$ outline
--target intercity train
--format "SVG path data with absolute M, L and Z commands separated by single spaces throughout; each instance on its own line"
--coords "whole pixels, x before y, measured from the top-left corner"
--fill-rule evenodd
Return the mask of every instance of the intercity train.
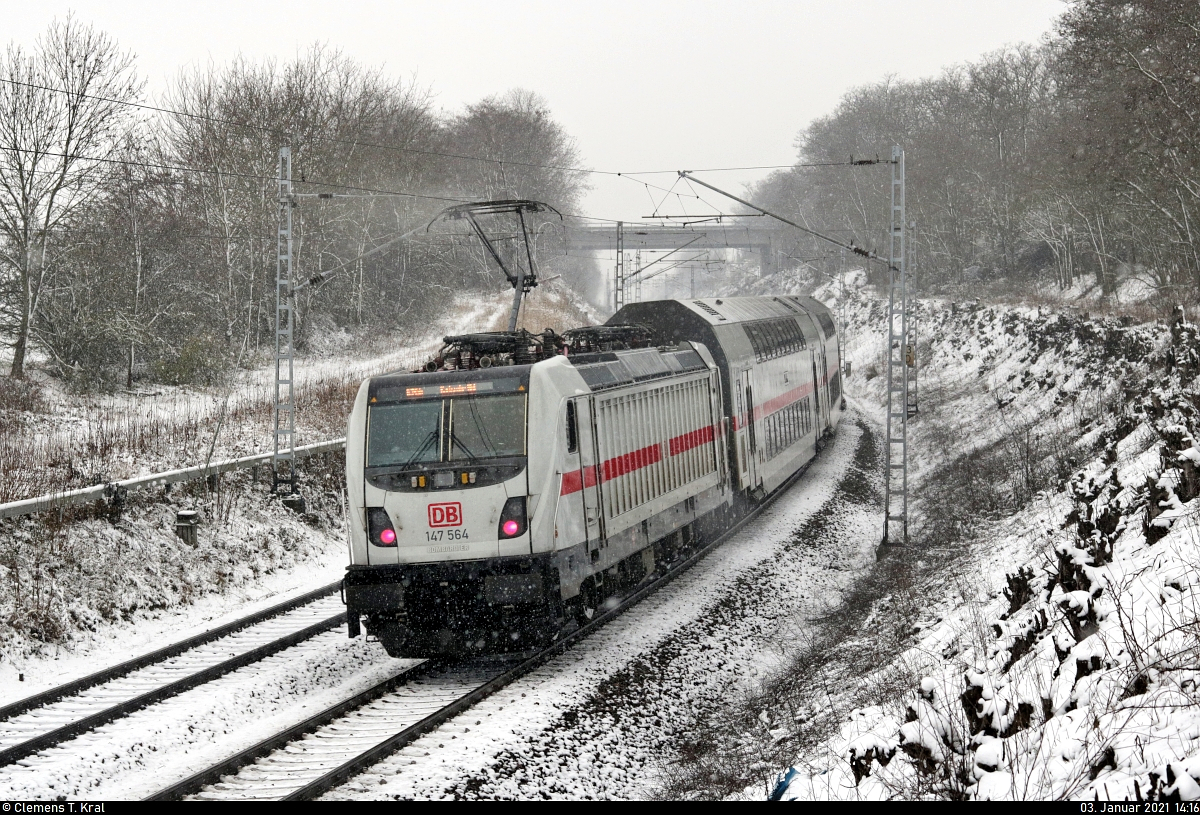
M 362 383 L 349 419 L 346 448 L 351 560 L 343 584 L 350 637 L 365 629 L 395 657 L 456 656 L 525 650 L 554 639 L 574 620 L 583 622 L 632 587 L 661 573 L 699 542 L 712 539 L 806 466 L 838 423 L 844 409 L 838 336 L 829 308 L 807 296 L 642 301 L 624 306 L 605 324 L 561 333 L 496 332 L 447 337 L 441 351 L 420 371 L 378 375 Z

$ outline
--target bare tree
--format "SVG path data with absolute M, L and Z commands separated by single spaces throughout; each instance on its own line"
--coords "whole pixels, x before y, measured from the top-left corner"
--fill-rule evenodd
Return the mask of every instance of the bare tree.
M 30 53 L 10 43 L 0 64 L 0 280 L 3 286 L 3 315 L 14 338 L 11 376 L 22 378 L 40 296 L 51 265 L 68 245 L 55 230 L 93 195 L 102 177 L 103 160 L 116 149 L 123 127 L 132 116 L 125 103 L 137 99 L 142 87 L 134 72 L 132 54 L 120 51 L 114 39 L 69 17 L 63 22 L 54 21 Z
M 1066 169 L 1082 179 L 1091 198 L 1101 197 L 1105 208 L 1086 225 L 1098 265 L 1105 271 L 1111 225 L 1100 222 L 1099 215 L 1133 224 L 1126 246 L 1139 248 L 1143 257 L 1154 257 L 1162 268 L 1157 273 L 1175 287 L 1189 286 L 1200 297 L 1200 239 L 1194 228 L 1200 212 L 1200 152 L 1194 132 L 1200 119 L 1200 55 L 1195 46 L 1200 30 L 1200 5 L 1179 0 L 1082 0 L 1071 5 L 1058 22 L 1059 94 L 1070 102 L 1063 124 L 1063 142 L 1069 149 Z
M 531 198 L 544 201 L 565 212 L 574 211 L 587 187 L 575 141 L 553 117 L 545 100 L 528 90 L 513 89 L 502 95 L 489 97 L 468 107 L 464 113 L 451 122 L 447 135 L 453 151 L 485 160 L 458 160 L 450 165 L 459 189 L 468 197 L 481 195 L 497 198 Z
M 367 192 L 374 190 L 421 188 L 429 172 L 431 140 L 437 129 L 427 88 L 389 78 L 381 69 L 362 66 L 337 51 L 317 45 L 287 64 L 239 59 L 229 65 L 181 75 L 170 93 L 170 106 L 181 113 L 164 121 L 164 160 L 202 170 L 181 178 L 181 201 L 197 232 L 211 237 L 197 243 L 192 281 L 229 349 L 253 344 L 273 306 L 271 243 L 278 213 L 273 182 L 280 145 L 292 144 L 294 178 L 304 192 Z M 410 212 L 412 198 L 386 198 L 321 202 L 309 200 L 296 214 L 296 269 L 303 274 L 338 267 L 437 211 Z M 298 300 L 299 314 L 328 309 L 356 325 L 369 320 L 370 302 L 384 303 L 389 299 L 368 291 L 372 271 L 385 259 L 375 255 L 370 263 L 354 264 L 352 285 L 337 285 L 318 295 L 309 290 Z M 298 342 L 304 341 L 306 320 L 299 321 Z

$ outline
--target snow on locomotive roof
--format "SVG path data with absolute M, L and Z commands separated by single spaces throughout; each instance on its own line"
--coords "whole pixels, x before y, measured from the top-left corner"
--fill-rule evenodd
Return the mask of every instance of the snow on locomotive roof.
M 707 366 L 696 351 L 689 349 L 673 350 L 640 349 L 627 351 L 573 355 L 569 359 L 592 391 L 694 370 L 707 370 Z
M 772 318 L 793 316 L 806 313 L 816 316 L 828 314 L 828 307 L 811 297 L 787 296 L 754 296 L 742 297 L 687 299 L 677 301 L 711 324 L 716 325 L 737 322 L 746 322 Z M 831 331 L 823 326 L 827 333 Z

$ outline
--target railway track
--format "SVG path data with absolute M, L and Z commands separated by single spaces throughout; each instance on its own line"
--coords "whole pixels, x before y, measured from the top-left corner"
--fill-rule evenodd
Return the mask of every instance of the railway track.
M 146 707 L 172 697 L 293 646 L 337 626 L 345 619 L 337 593 L 340 583 L 333 583 L 211 630 L 0 708 L 0 768 Z
M 430 661 L 407 669 L 348 701 L 340 703 L 300 724 L 155 795 L 147 800 L 176 800 L 186 797 L 195 800 L 306 800 L 331 786 L 328 776 L 375 749 L 448 708 L 492 679 L 495 672 L 482 665 L 449 667 Z
M 653 580 L 636 587 L 616 606 L 537 653 L 508 662 L 453 664 L 428 661 L 400 669 L 385 680 L 151 796 L 148 800 L 313 799 L 430 733 L 495 692 L 531 672 L 673 580 L 755 518 L 801 476 L 797 474 L 715 540 L 698 549 Z M 337 627 L 345 619 L 335 583 L 156 651 L 0 708 L 0 767 L 10 765 L 70 739 L 203 684 Z
M 801 470 L 720 536 L 675 564 L 664 574 L 634 589 L 616 606 L 529 657 L 491 670 L 478 664 L 448 665 L 431 660 L 406 669 L 373 687 L 149 797 L 145 800 L 312 800 L 391 755 L 404 750 L 418 738 L 434 730 L 492 694 L 528 674 L 672 581 L 740 530 L 790 488 L 806 470 Z

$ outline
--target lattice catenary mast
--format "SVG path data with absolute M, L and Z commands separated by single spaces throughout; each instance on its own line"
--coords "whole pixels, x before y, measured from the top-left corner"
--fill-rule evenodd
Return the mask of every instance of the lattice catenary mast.
M 624 245 L 623 222 L 617 220 L 616 227 L 616 259 L 614 297 L 614 313 L 622 308 L 625 303 L 625 288 L 626 282 L 624 264 Z
M 273 488 L 277 493 L 281 485 L 286 485 L 292 495 L 298 494 L 298 483 L 295 467 L 294 444 L 295 424 L 294 375 L 294 314 L 292 298 L 293 268 L 292 211 L 295 205 L 292 185 L 291 146 L 280 147 L 279 158 L 278 193 L 279 215 L 277 247 L 275 330 L 275 394 L 273 415 L 274 443 L 272 462 Z
M 907 439 L 907 427 L 910 416 L 908 395 L 910 358 L 905 247 L 905 174 L 904 151 L 895 145 L 892 152 L 891 214 L 890 236 L 887 389 L 887 412 L 885 458 L 885 494 L 883 544 L 908 542 Z M 899 541 L 892 534 L 892 525 L 898 526 Z

